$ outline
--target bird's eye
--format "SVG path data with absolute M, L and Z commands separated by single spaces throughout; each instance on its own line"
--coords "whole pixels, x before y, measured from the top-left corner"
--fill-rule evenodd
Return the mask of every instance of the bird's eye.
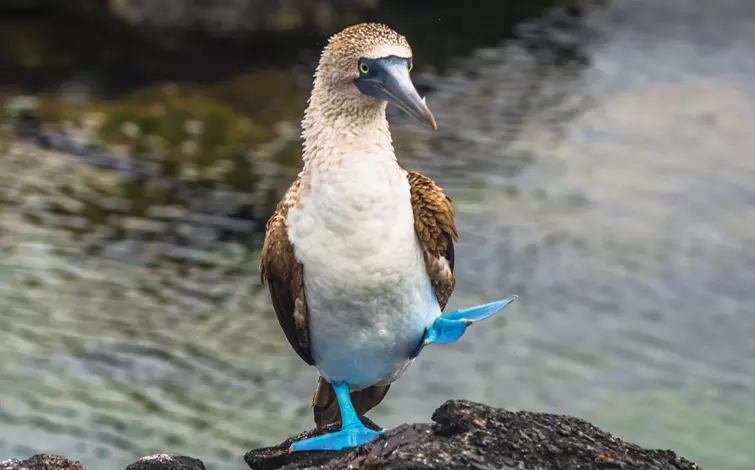
M 369 71 L 369 67 L 368 65 L 364 63 L 360 63 L 359 65 L 359 69 L 362 74 L 367 74 Z
M 408 71 L 411 72 L 413 68 L 413 63 L 414 62 L 410 61 L 408 63 Z

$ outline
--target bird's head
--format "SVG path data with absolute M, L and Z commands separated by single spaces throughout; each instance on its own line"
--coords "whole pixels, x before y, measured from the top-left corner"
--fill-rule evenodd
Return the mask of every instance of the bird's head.
M 437 129 L 435 118 L 423 99 L 419 95 L 410 77 L 413 66 L 412 50 L 404 36 L 381 24 L 365 23 L 352 26 L 331 37 L 321 56 L 316 75 L 316 82 L 332 101 L 340 102 L 341 106 L 371 108 L 390 102 L 420 122 L 429 125 L 433 130 Z

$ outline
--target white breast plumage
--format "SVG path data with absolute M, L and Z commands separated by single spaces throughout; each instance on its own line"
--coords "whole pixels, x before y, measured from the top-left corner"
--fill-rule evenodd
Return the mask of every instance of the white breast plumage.
M 415 235 L 409 185 L 405 175 L 395 161 L 378 156 L 362 155 L 311 173 L 303 181 L 304 187 L 297 205 L 289 213 L 287 221 L 289 236 L 298 261 L 302 263 L 309 317 L 310 349 L 321 375 L 329 381 L 347 382 L 354 389 L 390 383 L 401 376 L 410 363 L 409 354 L 419 343 L 425 330 L 441 313 L 424 264 L 422 253 Z

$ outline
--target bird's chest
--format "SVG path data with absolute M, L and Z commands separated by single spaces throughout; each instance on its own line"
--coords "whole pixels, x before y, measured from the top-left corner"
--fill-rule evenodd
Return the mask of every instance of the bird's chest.
M 409 185 L 401 170 L 374 165 L 354 171 L 339 171 L 322 179 L 313 178 L 309 194 L 290 211 L 287 222 L 290 238 L 298 260 L 303 266 L 309 320 L 310 348 L 320 373 L 328 380 L 344 381 L 357 388 L 366 387 L 376 383 L 389 383 L 401 375 L 410 362 L 410 353 L 420 342 L 424 331 L 440 313 L 425 267 L 421 249 L 415 235 Z
M 375 288 L 386 283 L 399 282 L 418 268 L 421 255 L 414 231 L 414 222 L 408 181 L 397 165 L 364 159 L 347 165 L 342 165 L 311 176 L 309 191 L 290 212 L 288 220 L 289 235 L 299 260 L 305 267 L 305 276 L 312 279 L 315 272 L 319 278 L 335 278 L 341 283 L 361 283 Z

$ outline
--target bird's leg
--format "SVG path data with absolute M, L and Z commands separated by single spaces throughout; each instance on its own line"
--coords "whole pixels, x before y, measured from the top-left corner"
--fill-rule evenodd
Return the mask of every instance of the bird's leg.
M 498 301 L 461 310 L 456 311 L 436 318 L 432 326 L 426 329 L 425 333 L 421 342 L 412 354 L 411 358 L 416 358 L 425 346 L 432 343 L 450 343 L 459 339 L 464 333 L 467 327 L 473 323 L 490 317 L 516 299 L 516 295 Z
M 368 442 L 382 433 L 368 428 L 362 423 L 352 404 L 348 384 L 341 382 L 332 382 L 341 414 L 341 430 L 293 443 L 290 449 L 291 452 L 304 451 L 331 450 L 340 450 L 344 448 L 358 446 Z

